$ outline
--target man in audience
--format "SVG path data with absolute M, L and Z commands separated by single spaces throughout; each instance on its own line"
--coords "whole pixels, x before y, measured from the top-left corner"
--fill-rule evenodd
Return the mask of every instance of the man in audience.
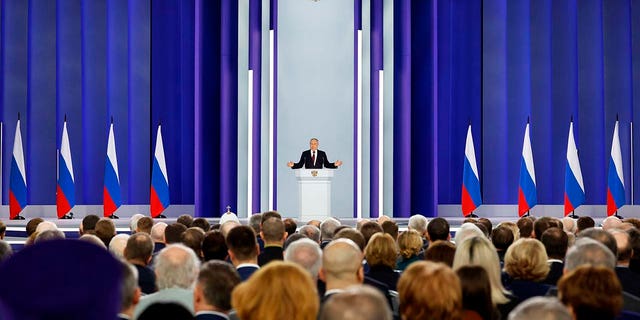
M 86 233 L 78 238 L 78 240 L 83 241 L 85 241 L 98 246 L 106 250 L 108 250 L 108 249 L 104 244 L 100 238 L 99 238 L 93 234 Z
M 37 218 L 30 219 L 26 226 L 26 231 L 27 237 L 31 237 L 32 234 L 36 232 L 37 226 L 45 220 L 37 216 Z
M 353 241 L 346 239 L 338 239 L 331 242 L 325 247 L 322 258 L 322 266 L 319 272 L 319 277 L 326 285 L 326 290 L 321 300 L 324 302 L 332 295 L 343 291 L 350 286 L 362 284 L 364 277 L 364 272 L 362 264 L 363 253 Z
M 610 231 L 611 230 L 619 227 L 622 222 L 618 217 L 614 216 L 609 216 L 603 220 L 602 225 L 602 229 L 606 231 Z
M 46 230 L 42 232 L 39 232 L 36 237 L 34 243 L 39 243 L 44 241 L 55 240 L 62 240 L 66 238 L 65 234 L 61 231 L 56 229 L 54 230 Z
M 478 223 L 483 225 L 488 232 L 488 233 L 487 237 L 490 238 L 493 230 L 493 225 L 491 221 L 487 218 L 481 217 L 482 218 L 478 218 Z
M 260 248 L 261 253 L 264 248 L 264 242 L 260 235 L 262 219 L 262 215 L 261 213 L 257 213 L 252 215 L 249 219 L 248 224 L 254 231 Z
M 139 302 L 141 296 L 141 292 L 138 283 L 138 274 L 136 269 L 130 264 L 125 262 L 121 262 L 122 268 L 121 300 L 121 308 L 117 318 L 119 320 L 126 320 L 133 319 L 133 314 L 136 306 Z
M 220 228 L 220 233 L 221 231 L 222 235 L 226 237 L 230 231 L 231 230 L 236 227 L 242 225 L 238 222 L 233 220 L 231 220 L 222 224 Z
M 206 232 L 210 230 L 210 223 L 204 218 L 200 217 L 195 219 L 194 220 L 192 226 L 192 227 L 196 227 L 200 228 L 203 232 Z
M 297 224 L 294 218 L 287 218 L 283 220 L 285 228 L 286 233 L 287 231 L 288 236 L 292 235 L 295 233 L 296 233 L 297 228 Z
M 140 218 L 144 217 L 144 215 L 137 213 L 139 214 L 134 214 L 130 219 L 130 231 L 133 233 L 135 233 L 137 229 L 137 224 Z
M 204 261 L 217 260 L 227 260 L 228 253 L 228 249 L 226 245 L 225 239 L 219 231 L 213 230 L 206 233 L 202 244 L 202 250 L 204 258 Z
M 360 230 L 365 239 L 365 247 L 367 243 L 368 244 L 370 238 L 375 234 L 379 232 L 384 232 L 382 228 L 378 223 L 371 221 L 366 221 L 362 226 Z
M 573 320 L 570 312 L 557 298 L 551 297 L 535 297 L 528 299 L 518 305 L 509 315 L 508 320 Z
M 514 236 L 512 231 L 508 228 L 504 226 L 499 226 L 491 233 L 491 240 L 496 249 L 499 258 L 502 264 L 504 261 L 504 256 L 508 248 L 514 241 Z
M 334 236 L 334 240 L 344 238 L 352 240 L 363 252 L 366 246 L 366 241 L 364 237 L 361 232 L 357 230 L 350 227 L 347 227 L 337 232 Z
M 166 246 L 165 236 L 165 232 L 167 225 L 165 222 L 157 222 L 151 229 L 151 231 L 150 236 L 154 243 L 154 255 Z
M 393 319 L 392 313 L 384 296 L 379 291 L 367 286 L 352 286 L 344 291 L 333 295 L 322 305 L 318 319 L 321 320 L 389 320 Z
M 0 240 L 4 240 L 6 232 L 6 226 L 1 220 L 0 222 Z
M 595 222 L 592 217 L 587 216 L 583 216 L 579 218 L 578 218 L 576 222 L 576 235 L 577 235 L 582 231 L 587 229 L 592 228 L 595 226 Z
M 118 234 L 112 238 L 109 244 L 108 250 L 116 257 L 120 259 L 124 258 L 124 249 L 126 248 L 128 240 L 130 236 L 127 234 Z
M 568 246 L 568 237 L 564 230 L 554 227 L 546 230 L 542 235 L 540 240 L 544 245 L 548 258 L 548 262 L 550 269 L 545 280 L 543 282 L 547 284 L 556 285 L 563 273 L 564 265 L 564 259 Z
M 102 240 L 106 247 L 108 248 L 111 240 L 116 234 L 116 230 L 115 225 L 111 219 L 102 218 L 96 223 L 95 230 L 95 235 Z
M 411 216 L 408 222 L 408 229 L 417 231 L 421 236 L 423 240 L 423 250 L 425 250 L 428 245 L 427 234 L 427 228 L 428 222 L 427 218 L 420 214 L 416 214 Z
M 137 223 L 136 232 L 143 232 L 149 234 L 151 233 L 151 230 L 153 226 L 153 219 L 150 217 L 145 217 L 147 216 L 140 218 Z
M 228 249 L 228 253 L 231 261 L 238 272 L 242 281 L 247 280 L 253 273 L 259 269 L 258 260 L 259 248 L 253 230 L 247 226 L 237 226 L 229 231 L 229 233 L 226 238 L 226 242 Z
M 428 223 L 427 228 L 427 233 L 428 239 L 430 243 L 440 240 L 448 241 L 451 239 L 449 223 L 444 218 L 438 217 L 433 219 Z
M 399 229 L 397 223 L 391 220 L 382 223 L 381 226 L 383 228 L 383 232 L 390 235 L 395 240 L 397 240 L 399 232 Z
M 267 211 L 261 214 L 261 225 L 267 220 L 270 218 L 277 218 L 281 220 L 282 220 L 282 216 L 276 211 Z
M 301 266 L 310 273 L 314 281 L 317 281 L 320 268 L 322 265 L 322 257 L 323 253 L 318 243 L 310 239 L 300 239 L 290 244 L 287 248 L 284 254 L 284 260 L 295 263 Z
M 152 294 L 143 297 L 138 305 L 135 309 L 135 319 L 149 306 L 157 302 L 170 302 L 177 303 L 188 309 L 193 314 L 194 305 L 192 285 L 198 275 L 200 262 L 192 250 L 181 244 L 172 244 L 163 249 L 156 258 L 155 266 L 156 284 L 158 291 Z
M 331 218 L 327 218 L 322 222 L 320 226 L 321 234 L 321 248 L 324 248 L 333 238 L 335 231 L 341 224 L 337 219 Z
M 6 241 L 2 240 L 0 240 L 0 263 L 10 257 L 13 253 L 13 251 L 11 247 Z
M 601 243 L 611 250 L 614 256 L 617 256 L 617 246 L 615 238 L 610 233 L 605 231 L 601 229 L 590 228 L 590 229 L 582 231 L 579 236 L 580 239 L 585 237 L 593 239 Z
M 569 217 L 565 217 L 560 221 L 562 221 L 563 227 L 563 229 L 565 232 L 575 234 L 577 229 L 577 223 L 576 219 Z
M 95 233 L 95 229 L 96 223 L 100 220 L 99 216 L 93 214 L 89 214 L 83 218 L 79 228 L 79 233 L 81 236 L 88 233 L 89 234 L 93 234 Z
M 541 217 L 534 222 L 534 237 L 539 240 L 544 232 L 545 231 L 551 227 L 556 226 L 553 222 L 554 219 L 550 217 Z
M 299 233 L 320 244 L 321 242 L 320 234 L 320 230 L 316 227 L 312 225 L 305 225 L 300 228 Z
M 197 227 L 191 227 L 186 230 L 182 235 L 181 240 L 182 244 L 192 249 L 196 255 L 201 259 L 203 258 L 202 248 L 202 244 L 204 239 L 204 231 Z
M 283 246 L 287 236 L 284 223 L 282 220 L 275 218 L 270 218 L 263 222 L 260 234 L 265 243 L 264 250 L 258 257 L 258 263 L 261 267 L 273 260 L 283 260 Z
M 188 229 L 183 224 L 179 223 L 173 223 L 167 226 L 166 227 L 164 233 L 165 241 L 167 245 L 181 242 L 182 234 Z
M 182 224 L 186 227 L 188 228 L 192 227 L 193 221 L 194 220 L 192 216 L 188 214 L 182 214 L 184 215 L 180 215 L 177 219 L 177 223 L 181 223 Z
M 236 286 L 241 282 L 239 275 L 233 267 L 227 263 L 220 261 L 211 261 L 202 265 L 194 289 L 194 310 L 196 314 L 195 320 L 224 320 L 228 319 L 228 314 L 231 309 L 231 293 Z
M 523 217 L 519 219 L 518 218 L 517 225 L 520 232 L 519 237 L 520 238 L 529 238 L 533 236 L 534 230 L 534 222 L 532 218 L 530 217 Z
M 615 271 L 625 291 L 638 297 L 640 297 L 640 274 L 634 272 L 629 269 L 629 265 L 633 251 L 629 235 L 627 232 L 616 229 L 610 231 L 616 241 L 617 247 L 617 264 Z
M 316 228 L 320 229 L 321 221 L 317 220 L 311 220 L 309 221 L 308 221 L 307 225 L 311 225 L 316 227 Z
M 148 266 L 151 260 L 153 249 L 153 243 L 149 235 L 143 232 L 139 232 L 130 236 L 126 244 L 124 251 L 124 258 L 135 267 L 138 273 L 138 284 L 143 293 L 148 294 L 156 292 L 156 278 L 154 272 Z

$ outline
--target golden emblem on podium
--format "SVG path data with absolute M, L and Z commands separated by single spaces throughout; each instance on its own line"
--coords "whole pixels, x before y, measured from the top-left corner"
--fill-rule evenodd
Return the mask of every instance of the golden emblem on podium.
M 313 170 L 312 172 L 311 170 L 311 174 L 313 177 L 317 177 L 318 173 L 318 171 L 317 170 Z

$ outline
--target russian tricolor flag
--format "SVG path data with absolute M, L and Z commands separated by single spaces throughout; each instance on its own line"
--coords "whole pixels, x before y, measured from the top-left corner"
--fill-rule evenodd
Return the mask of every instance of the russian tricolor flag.
M 522 216 L 537 204 L 537 199 L 535 171 L 529 132 L 529 122 L 527 122 L 524 138 L 521 163 L 519 183 L 519 198 L 518 202 L 519 212 L 519 216 Z
M 111 217 L 121 204 L 121 192 L 119 180 L 118 168 L 113 125 L 113 120 L 110 125 L 108 140 L 107 155 L 105 167 L 104 183 L 103 196 L 104 216 L 107 217 Z
M 607 212 L 608 216 L 614 215 L 620 207 L 622 207 L 625 203 L 624 177 L 623 173 L 621 149 L 619 135 L 619 123 L 616 119 L 611 150 L 611 156 L 609 160 L 608 177 L 607 206 Z
M 71 211 L 71 210 L 75 204 L 75 184 L 73 167 L 69 139 L 67 129 L 67 123 L 65 119 L 63 127 L 62 137 L 58 165 L 58 177 L 56 197 L 57 211 L 58 218 L 61 218 Z
M 567 161 L 565 175 L 564 215 L 566 216 L 575 210 L 579 206 L 583 204 L 585 200 L 585 192 L 582 174 L 573 132 L 573 121 L 570 124 L 567 148 Z
M 160 124 L 158 127 L 154 157 L 152 171 L 150 199 L 151 216 L 155 218 L 159 216 L 170 204 L 169 194 L 168 177 L 166 165 Z
M 471 129 L 471 125 L 469 125 L 467 133 L 465 148 L 465 156 L 463 173 L 462 196 L 461 202 L 462 206 L 462 212 L 465 217 L 471 214 L 476 208 L 482 204 L 482 199 L 480 189 L 479 175 L 476 163 L 475 151 Z
M 11 166 L 10 175 L 10 189 L 9 191 L 10 219 L 16 219 L 27 204 L 27 194 L 26 173 L 20 126 L 20 121 L 18 117 L 15 134 Z

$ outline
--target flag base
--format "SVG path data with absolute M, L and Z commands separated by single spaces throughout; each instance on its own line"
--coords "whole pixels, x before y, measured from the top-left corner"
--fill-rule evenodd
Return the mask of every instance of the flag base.
M 155 216 L 156 219 L 160 218 L 163 219 L 167 218 L 165 215 L 162 214 L 158 215 L 156 218 Z
M 66 214 L 61 217 L 58 218 L 60 219 L 73 219 L 73 213 L 68 213 L 70 214 Z
M 625 217 L 623 217 L 617 214 L 619 213 L 615 212 L 613 216 L 621 220 L 625 219 L 623 218 Z
M 24 220 L 26 219 L 22 216 L 18 215 L 12 218 L 10 219 L 13 220 Z
M 569 215 L 566 216 L 569 217 L 573 219 L 578 219 L 579 217 L 577 214 L 576 216 L 573 212 Z
M 479 218 L 479 216 L 473 213 L 471 213 L 464 218 Z
M 110 214 L 112 215 L 108 216 L 108 218 L 113 219 L 118 219 L 120 218 L 116 215 L 114 214 Z

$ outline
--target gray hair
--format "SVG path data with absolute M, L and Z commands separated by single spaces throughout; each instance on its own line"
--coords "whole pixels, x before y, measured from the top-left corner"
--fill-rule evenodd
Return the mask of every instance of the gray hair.
M 108 250 L 117 258 L 122 259 L 124 256 L 124 250 L 127 244 L 127 242 L 130 236 L 127 234 L 117 234 L 117 235 L 113 237 L 109 244 Z
M 528 299 L 518 305 L 509 315 L 508 320 L 572 320 L 573 318 L 567 308 L 555 297 L 535 297 Z
M 0 261 L 2 261 L 10 257 L 13 253 L 13 251 L 11 247 L 8 242 L 4 241 L 5 240 L 0 240 Z
M 334 218 L 327 218 L 322 222 L 320 226 L 321 234 L 321 239 L 324 240 L 332 240 L 336 229 L 341 225 L 340 221 Z
M 164 243 L 165 241 L 165 230 L 167 226 L 168 225 L 164 222 L 159 222 L 155 224 L 152 226 L 150 235 L 154 243 L 159 242 Z
M 65 235 L 62 231 L 55 229 L 57 230 L 46 230 L 37 234 L 34 243 L 38 243 L 51 240 L 55 240 L 66 239 Z
M 335 294 L 328 299 L 321 307 L 318 319 L 323 320 L 367 320 L 371 319 L 384 320 L 389 320 L 393 319 L 392 312 L 386 299 L 380 291 L 368 286 L 359 285 L 350 287 L 346 290 Z
M 611 250 L 599 242 L 590 238 L 579 238 L 575 243 L 568 251 L 566 255 L 564 268 L 568 271 L 571 271 L 582 265 L 598 266 L 602 266 L 613 270 L 616 265 L 616 258 L 611 251 Z
M 421 235 L 423 235 L 427 230 L 427 225 L 428 223 L 427 218 L 420 214 L 416 214 L 412 216 L 411 216 L 408 223 L 408 228 L 416 231 Z
M 130 229 L 132 233 L 137 231 L 137 224 L 139 219 L 143 217 L 144 217 L 144 215 L 137 213 L 139 214 L 134 214 L 130 219 Z
M 171 244 L 162 249 L 156 257 L 154 269 L 156 274 L 156 283 L 159 290 L 175 287 L 187 289 L 191 289 L 199 272 L 200 261 L 193 250 L 181 244 Z
M 248 222 L 249 226 L 253 229 L 256 234 L 258 234 L 261 230 L 262 213 L 257 213 L 252 215 L 251 216 Z
M 318 243 L 310 239 L 302 238 L 290 244 L 284 254 L 284 260 L 287 261 L 293 262 L 301 266 L 311 274 L 312 278 L 316 279 L 322 264 L 322 251 Z
M 314 241 L 318 243 L 320 243 L 320 229 L 312 225 L 304 225 L 306 226 L 302 226 L 299 230 L 298 233 L 305 236 Z
M 139 286 L 138 283 L 138 279 L 139 275 L 137 269 L 131 264 L 121 260 L 122 270 L 122 275 L 121 298 L 121 310 L 124 310 L 132 306 L 136 290 Z
M 54 223 L 50 221 L 43 221 L 37 225 L 36 230 L 35 232 L 40 233 L 41 233 L 48 230 L 58 230 L 57 225 Z
M 486 238 L 485 233 L 480 230 L 475 224 L 471 223 L 464 223 L 456 233 L 454 242 L 458 245 L 464 241 L 465 239 L 470 238 L 474 236 L 478 236 Z
M 564 217 L 562 220 L 564 232 L 570 232 L 575 234 L 577 228 L 577 224 L 575 220 L 573 218 L 569 217 Z
M 107 249 L 107 248 L 102 240 L 100 240 L 100 238 L 95 235 L 91 234 L 82 234 L 84 235 L 80 236 L 79 240 L 88 242 L 94 244 L 103 248 L 103 249 Z

